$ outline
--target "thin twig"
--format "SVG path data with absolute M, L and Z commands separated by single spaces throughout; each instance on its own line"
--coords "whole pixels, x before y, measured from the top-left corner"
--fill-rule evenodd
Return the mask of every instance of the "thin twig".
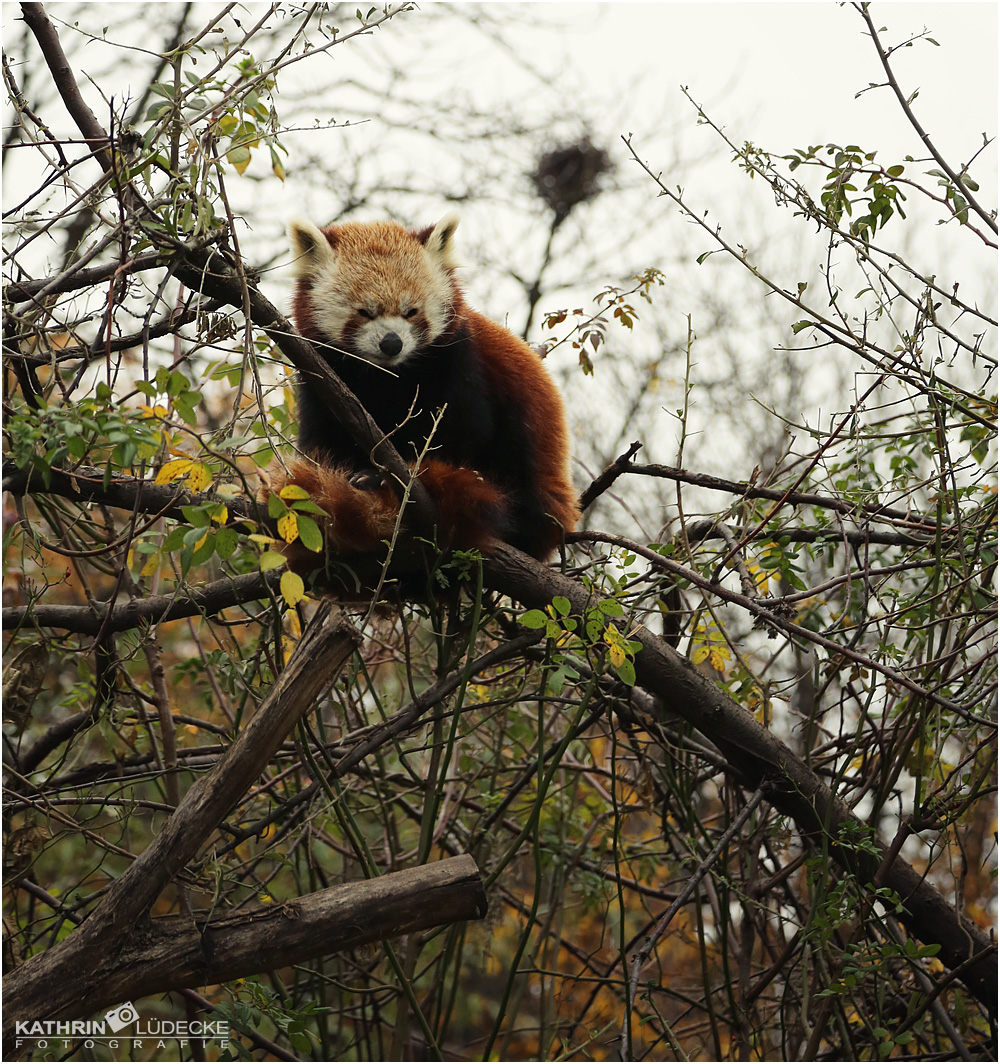
M 629 1042 L 627 1037 L 628 1017 L 634 1006 L 640 971 L 651 954 L 656 942 L 660 938 L 675 915 L 691 896 L 729 842 L 744 825 L 765 796 L 766 787 L 760 786 L 753 794 L 738 816 L 720 838 L 716 845 L 691 876 L 681 893 L 659 920 L 633 958 L 629 976 L 628 999 L 620 1036 L 621 1060 L 626 1061 L 631 1059 Z
M 890 66 L 888 53 L 883 49 L 876 29 L 870 17 L 867 2 L 853 5 L 864 19 L 889 83 L 907 119 L 935 160 L 952 182 L 956 191 L 960 191 L 963 197 L 995 234 L 998 232 L 998 225 L 995 217 L 978 203 L 973 193 L 938 150 L 916 117 L 910 105 L 910 100 L 904 95 Z

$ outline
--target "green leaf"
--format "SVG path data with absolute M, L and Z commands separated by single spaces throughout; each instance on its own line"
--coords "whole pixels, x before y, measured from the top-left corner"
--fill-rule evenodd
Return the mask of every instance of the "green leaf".
M 568 615 L 571 608 L 571 604 L 569 600 L 563 596 L 555 596 L 552 601 L 553 608 L 559 616 L 564 617 Z
M 215 550 L 219 557 L 225 560 L 231 557 L 235 552 L 239 543 L 239 535 L 233 528 L 227 527 L 223 527 L 216 532 L 215 539 Z
M 242 145 L 232 148 L 226 152 L 226 159 L 237 171 L 241 175 L 245 172 L 251 160 L 251 150 L 248 146 Z
M 621 681 L 628 686 L 634 686 L 636 681 L 636 675 L 634 665 L 630 660 L 626 659 L 622 664 L 615 669 L 616 674 Z
M 192 526 L 203 529 L 209 526 L 211 522 L 211 517 L 205 506 L 182 506 L 181 511 L 184 517 Z
M 163 115 L 171 111 L 173 107 L 172 103 L 168 101 L 158 101 L 150 106 L 145 117 L 145 121 L 154 121 Z
M 266 551 L 260 556 L 259 563 L 261 572 L 267 572 L 280 567 L 285 564 L 286 560 L 283 555 L 275 551 Z
M 810 320 L 802 320 L 795 323 L 793 323 L 791 327 L 794 334 L 796 334 L 808 328 L 813 327 L 815 323 Z
M 531 629 L 540 629 L 546 626 L 549 619 L 543 611 L 536 609 L 532 609 L 521 615 L 519 619 L 520 624 L 525 627 Z
M 323 547 L 323 536 L 316 522 L 300 512 L 297 516 L 298 535 L 301 542 L 309 551 L 320 552 Z
M 162 547 L 164 552 L 169 553 L 179 549 L 183 544 L 185 536 L 189 530 L 188 526 L 184 525 L 178 525 L 173 528 L 164 541 Z
M 290 508 L 300 514 L 312 513 L 326 516 L 327 512 L 322 507 L 312 501 L 307 499 L 301 501 L 293 502 Z
M 216 533 L 209 532 L 205 537 L 205 541 L 201 546 L 194 550 L 190 557 L 189 562 L 190 565 L 200 565 L 205 563 L 212 557 L 215 552 L 216 546 Z

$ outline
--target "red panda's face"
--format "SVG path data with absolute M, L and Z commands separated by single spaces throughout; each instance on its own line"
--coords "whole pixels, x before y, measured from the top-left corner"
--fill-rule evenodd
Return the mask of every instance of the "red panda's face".
M 415 234 L 393 223 L 348 223 L 322 230 L 308 222 L 293 222 L 288 229 L 299 283 L 298 317 L 307 316 L 311 329 L 333 346 L 387 368 L 397 367 L 440 336 L 450 321 L 455 298 L 451 241 L 458 219 L 450 215 L 431 229 Z M 303 320 L 297 321 L 305 332 Z

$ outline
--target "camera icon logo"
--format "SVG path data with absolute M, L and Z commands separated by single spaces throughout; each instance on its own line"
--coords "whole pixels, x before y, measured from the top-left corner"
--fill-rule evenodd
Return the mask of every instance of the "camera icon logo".
M 134 1023 L 139 1017 L 137 1010 L 131 1002 L 126 1002 L 106 1014 L 105 1019 L 113 1033 L 117 1033 L 130 1024 Z

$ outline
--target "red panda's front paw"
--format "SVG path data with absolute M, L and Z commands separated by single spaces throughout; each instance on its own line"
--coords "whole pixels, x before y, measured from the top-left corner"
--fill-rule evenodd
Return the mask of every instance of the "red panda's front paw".
M 385 483 L 385 479 L 382 472 L 374 468 L 368 468 L 353 472 L 349 477 L 349 482 L 352 486 L 361 491 L 377 491 L 382 488 Z

